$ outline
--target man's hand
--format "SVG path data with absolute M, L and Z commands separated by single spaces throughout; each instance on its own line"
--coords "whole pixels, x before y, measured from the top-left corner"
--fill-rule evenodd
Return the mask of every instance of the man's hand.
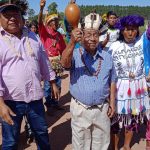
M 115 104 L 114 103 L 110 103 L 110 104 L 108 108 L 107 114 L 109 118 L 112 118 L 115 113 Z
M 14 123 L 11 117 L 12 116 L 16 116 L 16 115 L 7 105 L 3 103 L 3 104 L 0 105 L 0 116 L 2 119 L 4 121 L 10 125 L 14 125 Z
M 76 29 L 73 29 L 71 33 L 71 37 L 70 42 L 75 43 L 80 42 L 83 36 L 82 30 L 78 28 L 74 28 Z
M 55 82 L 51 82 L 52 90 L 52 97 L 53 97 L 58 100 L 60 99 L 60 91 L 57 86 Z
M 40 9 L 44 9 L 46 2 L 46 0 L 40 0 Z

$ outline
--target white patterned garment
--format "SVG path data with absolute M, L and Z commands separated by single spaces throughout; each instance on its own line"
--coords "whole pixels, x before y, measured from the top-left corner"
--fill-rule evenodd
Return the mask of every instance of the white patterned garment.
M 138 115 L 142 112 L 145 112 L 150 109 L 149 99 L 147 89 L 146 81 L 145 76 L 144 65 L 143 44 L 143 36 L 139 38 L 138 38 L 134 44 L 129 44 L 122 42 L 118 41 L 113 43 L 109 49 L 109 50 L 112 54 L 113 59 L 118 78 L 117 87 L 117 113 L 120 114 L 129 114 Z M 129 78 L 129 72 L 131 72 L 135 75 L 134 79 Z
M 101 42 L 105 40 L 107 36 L 108 33 L 109 35 L 109 40 L 104 49 L 104 50 L 108 51 L 109 48 L 113 42 L 116 42 L 119 37 L 119 32 L 121 32 L 117 29 L 107 29 L 109 30 L 105 33 L 101 35 L 100 34 L 99 41 Z

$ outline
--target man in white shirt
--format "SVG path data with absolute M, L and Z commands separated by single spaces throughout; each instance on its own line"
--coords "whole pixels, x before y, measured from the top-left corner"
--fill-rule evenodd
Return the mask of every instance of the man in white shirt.
M 108 28 L 106 30 L 102 31 L 101 29 L 99 30 L 103 32 L 101 32 L 101 35 L 99 39 L 101 46 L 106 52 L 108 49 L 111 45 L 111 44 L 117 40 L 119 36 L 119 30 L 114 27 L 117 21 L 117 17 L 118 18 L 116 13 L 112 11 L 109 11 L 107 14 L 107 20 Z

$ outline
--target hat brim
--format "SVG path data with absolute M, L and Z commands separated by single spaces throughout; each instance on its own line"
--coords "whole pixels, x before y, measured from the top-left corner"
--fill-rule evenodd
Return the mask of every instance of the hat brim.
M 0 13 L 1 13 L 7 9 L 7 10 L 11 9 L 12 10 L 16 10 L 20 11 L 20 9 L 17 5 L 13 4 L 6 4 L 1 6 L 0 7 Z
M 53 17 L 51 18 L 46 21 L 47 23 L 47 24 L 58 19 L 58 17 Z

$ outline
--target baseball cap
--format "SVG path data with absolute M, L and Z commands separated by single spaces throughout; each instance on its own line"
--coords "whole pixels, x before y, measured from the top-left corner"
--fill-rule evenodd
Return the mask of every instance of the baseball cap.
M 17 5 L 13 4 L 6 3 L 6 4 L 1 5 L 0 8 L 0 13 L 7 9 L 7 10 L 12 9 L 16 10 L 20 10 L 20 9 Z
M 60 18 L 58 16 L 58 14 L 52 14 L 46 17 L 46 24 L 47 24 L 51 21 L 55 19 L 56 19 Z

